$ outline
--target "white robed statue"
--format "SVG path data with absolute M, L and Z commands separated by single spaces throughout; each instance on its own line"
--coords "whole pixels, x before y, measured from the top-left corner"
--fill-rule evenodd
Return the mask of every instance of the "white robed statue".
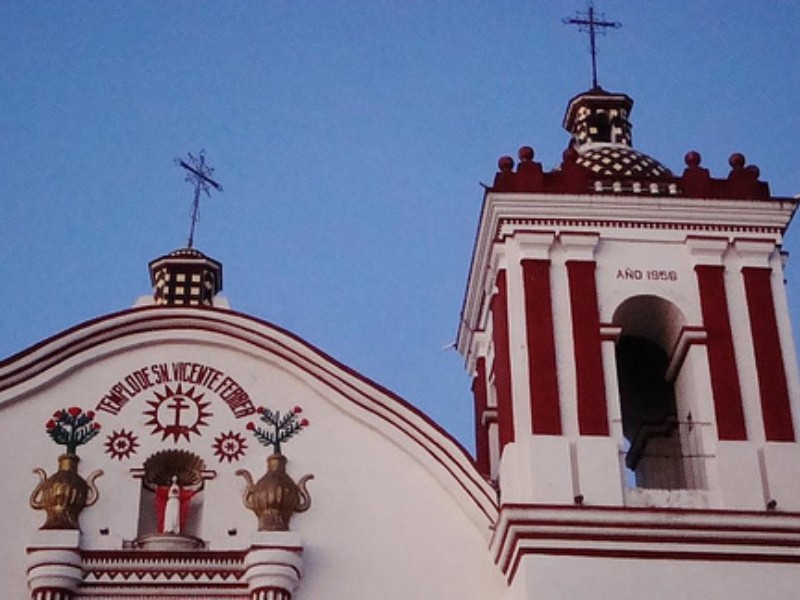
M 167 497 L 164 510 L 163 525 L 162 533 L 168 533 L 179 534 L 181 529 L 181 489 L 179 485 L 177 476 L 173 476 L 170 486 L 167 493 Z

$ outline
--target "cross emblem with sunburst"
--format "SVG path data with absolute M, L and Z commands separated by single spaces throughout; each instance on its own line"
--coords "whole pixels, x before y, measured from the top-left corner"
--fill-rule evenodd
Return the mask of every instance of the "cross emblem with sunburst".
M 183 437 L 186 441 L 190 441 L 190 434 L 201 435 L 199 427 L 208 425 L 206 419 L 214 414 L 206 410 L 211 402 L 203 402 L 204 393 L 196 393 L 195 387 L 184 389 L 180 383 L 174 389 L 166 385 L 162 393 L 155 392 L 155 400 L 148 400 L 147 404 L 152 408 L 143 413 L 151 419 L 145 424 L 153 427 L 152 432 L 153 436 L 161 432 L 162 441 L 171 436 L 175 444 Z

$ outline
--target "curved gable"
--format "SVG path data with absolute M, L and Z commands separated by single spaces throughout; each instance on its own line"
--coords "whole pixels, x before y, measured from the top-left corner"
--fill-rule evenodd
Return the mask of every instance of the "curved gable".
M 42 525 L 44 515 L 27 507 L 25 497 L 35 486 L 34 467 L 52 473 L 61 448 L 52 444 L 43 427 L 54 412 L 74 405 L 93 412 L 102 429 L 97 438 L 78 448 L 81 476 L 102 469 L 97 482 L 101 500 L 80 515 L 83 553 L 122 551 L 155 527 L 152 490 L 144 489 L 145 470 L 157 467 L 164 452 L 190 456 L 204 481 L 191 529 L 211 550 L 240 551 L 256 531 L 257 519 L 241 502 L 246 482 L 236 471 L 248 471 L 254 480 L 262 476 L 271 448 L 258 444 L 249 424 L 261 425 L 259 407 L 266 406 L 285 415 L 298 405 L 310 425 L 282 444 L 290 475 L 296 480 L 306 473 L 316 476 L 308 485 L 315 507 L 292 521 L 292 528 L 319 546 L 320 557 L 335 556 L 340 568 L 374 562 L 370 568 L 397 579 L 400 590 L 437 555 L 461 547 L 451 560 L 453 573 L 441 572 L 442 581 L 450 580 L 470 562 L 478 579 L 463 586 L 494 580 L 485 552 L 498 511 L 494 491 L 477 471 L 471 458 L 453 438 L 405 401 L 293 335 L 269 324 L 235 312 L 205 309 L 150 307 L 125 311 L 75 327 L 0 364 L 0 433 L 23 457 L 9 475 L 21 485 L 0 490 L 2 506 L 11 506 L 16 526 L 29 534 Z M 315 570 L 309 563 L 303 586 L 329 588 L 343 580 L 326 578 L 331 569 Z M 24 570 L 23 553 L 5 562 L 8 572 Z M 410 545 L 427 549 L 408 559 L 405 548 Z M 405 527 L 384 528 L 393 518 L 405 521 Z M 403 556 L 406 568 L 389 567 Z
M 0 410 L 41 390 L 52 387 L 61 379 L 79 370 L 94 368 L 112 356 L 141 354 L 143 367 L 151 364 L 146 355 L 156 346 L 172 346 L 171 353 L 181 346 L 215 348 L 221 361 L 232 360 L 225 354 L 231 352 L 249 355 L 257 362 L 271 363 L 314 388 L 339 409 L 378 432 L 420 462 L 440 483 L 451 491 L 478 528 L 486 530 L 494 521 L 497 509 L 494 491 L 475 469 L 471 458 L 453 438 L 418 410 L 401 398 L 342 364 L 296 336 L 271 324 L 231 311 L 202 310 L 158 307 L 129 310 L 77 326 L 3 362 L 0 366 Z M 102 402 L 97 390 L 93 390 L 94 408 L 103 414 Z M 255 404 L 268 402 L 270 394 L 256 394 L 252 397 Z

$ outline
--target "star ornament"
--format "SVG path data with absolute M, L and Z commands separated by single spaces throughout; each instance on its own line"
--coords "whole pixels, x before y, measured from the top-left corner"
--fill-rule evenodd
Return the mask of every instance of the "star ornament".
M 230 431 L 221 434 L 215 438 L 213 446 L 214 452 L 221 463 L 226 460 L 230 463 L 235 460 L 238 461 L 244 454 L 247 448 L 246 439 L 239 433 Z
M 147 404 L 152 408 L 143 413 L 150 418 L 146 425 L 152 427 L 152 435 L 161 434 L 161 441 L 171 437 L 175 444 L 182 438 L 189 442 L 192 434 L 201 435 L 200 427 L 209 425 L 206 419 L 214 414 L 207 410 L 211 402 L 203 402 L 204 393 L 196 393 L 194 386 L 185 390 L 180 383 L 174 388 L 166 385 L 162 393 L 155 392 L 155 400 L 148 400 Z
M 120 461 L 131 457 L 135 453 L 139 444 L 136 436 L 133 432 L 129 432 L 122 428 L 120 431 L 113 431 L 111 435 L 107 436 L 105 443 L 106 451 L 111 457 Z

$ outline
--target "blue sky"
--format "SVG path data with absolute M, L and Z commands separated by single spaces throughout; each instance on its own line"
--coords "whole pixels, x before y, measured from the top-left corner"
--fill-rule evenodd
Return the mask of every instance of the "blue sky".
M 591 85 L 588 39 L 560 21 L 586 8 L 582 0 L 310 1 L 37 2 L 6 0 L 0 5 L 0 152 L 0 184 L 3 293 L 0 297 L 0 356 L 5 357 L 81 321 L 125 308 L 149 291 L 147 261 L 186 244 L 192 191 L 172 159 L 204 148 L 225 191 L 203 202 L 195 246 L 224 263 L 225 293 L 233 307 L 286 328 L 416 404 L 466 444 L 471 445 L 471 398 L 460 356 L 444 348 L 454 340 L 482 195 L 479 181 L 491 182 L 498 157 L 530 143 L 547 169 L 556 166 L 569 138 L 560 125 L 567 100 Z M 672 2 L 604 0 L 596 8 L 624 26 L 599 39 L 600 85 L 633 96 L 634 145 L 680 173 L 687 150 L 698 149 L 714 176 L 726 176 L 728 155 L 740 150 L 780 196 L 800 194 L 800 68 L 800 3 L 793 1 Z M 792 262 L 788 272 L 791 307 L 800 318 L 800 266 Z M 788 236 L 787 249 L 800 255 L 800 233 Z

